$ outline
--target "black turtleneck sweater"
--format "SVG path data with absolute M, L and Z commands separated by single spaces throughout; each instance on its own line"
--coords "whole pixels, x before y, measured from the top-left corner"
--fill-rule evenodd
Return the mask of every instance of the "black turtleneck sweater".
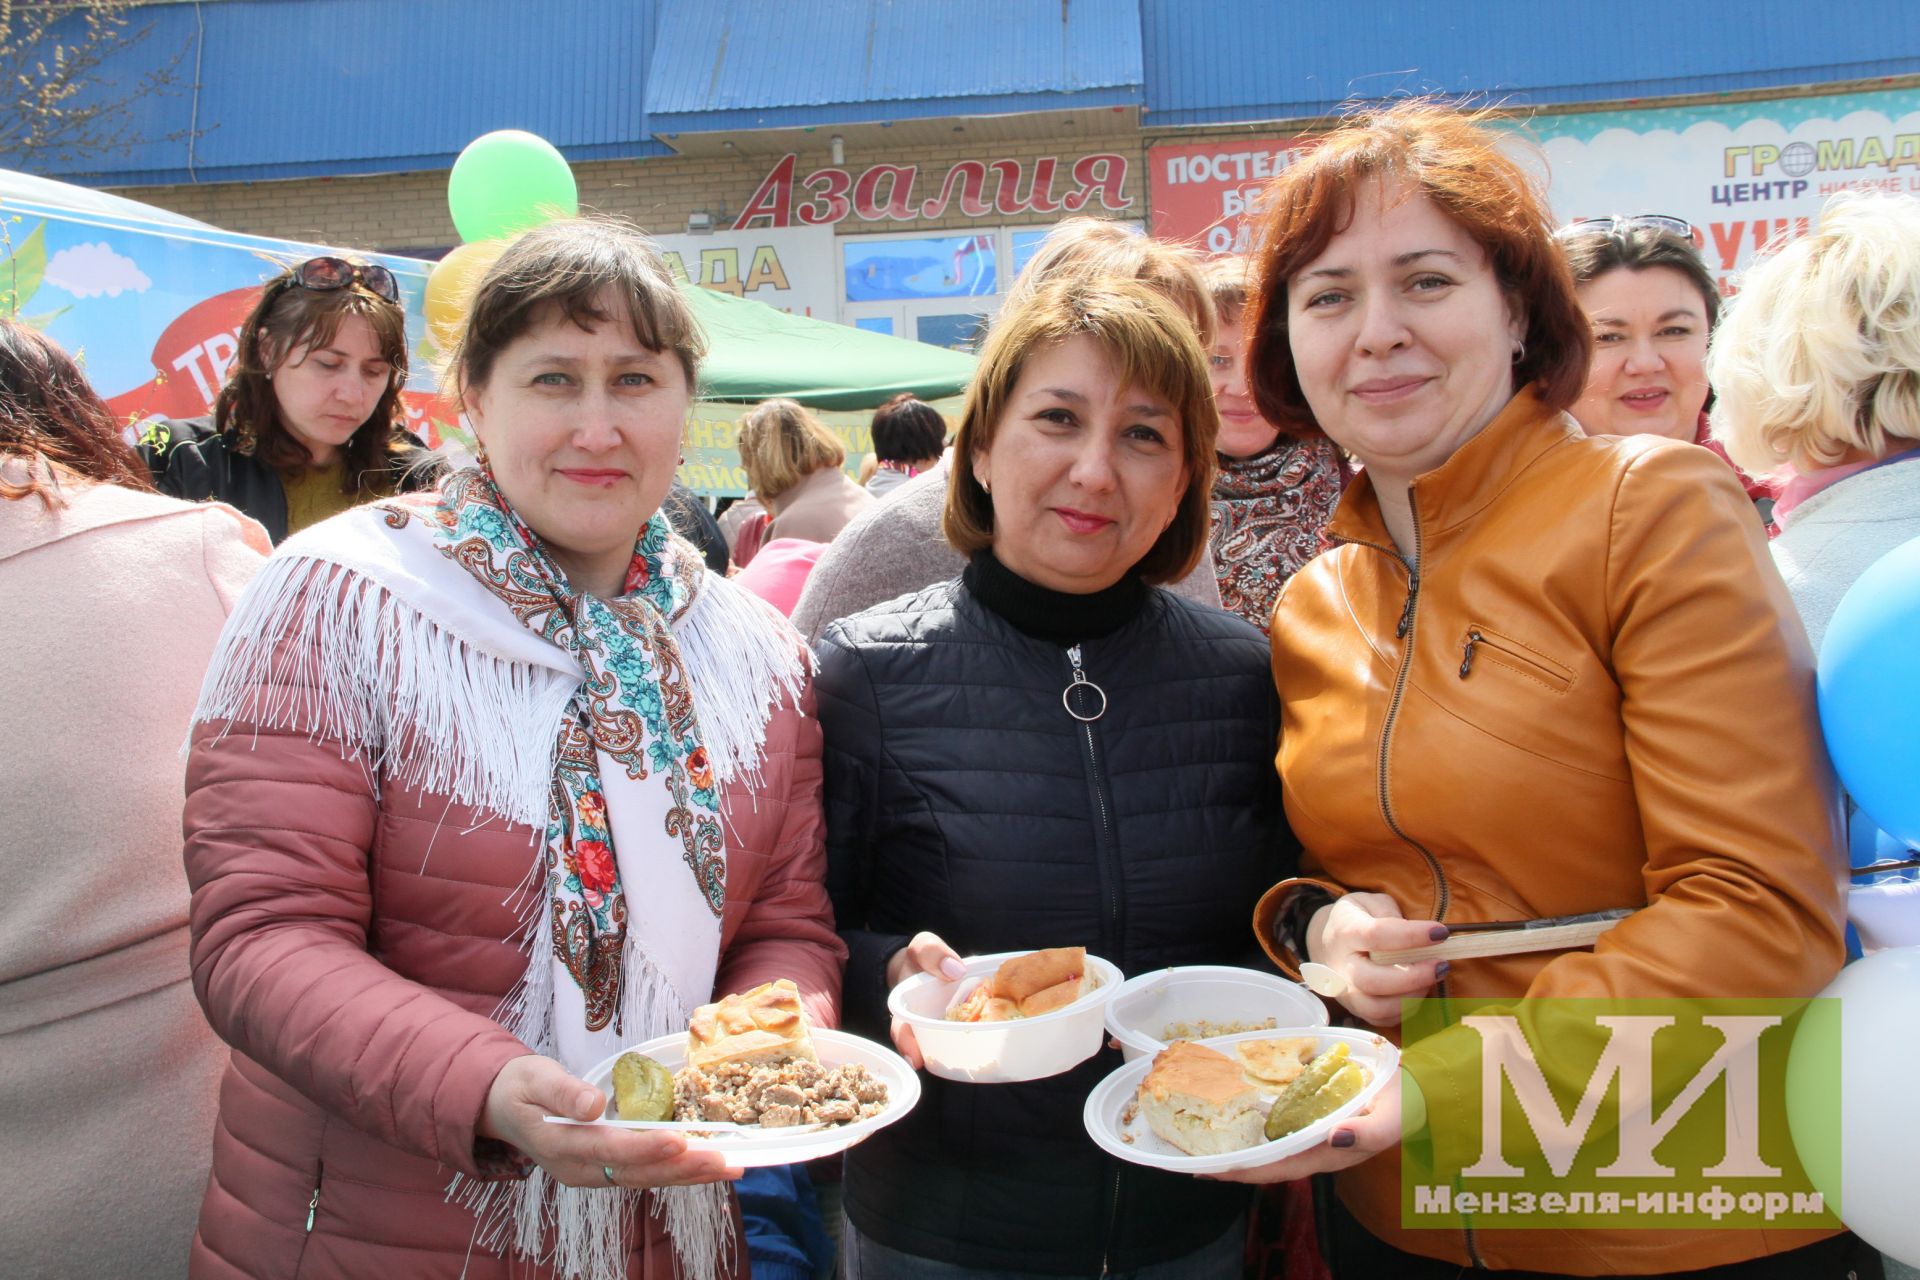
M 1064 646 L 1109 636 L 1137 616 L 1149 598 L 1150 589 L 1137 574 L 1130 573 L 1111 586 L 1093 593 L 1079 594 L 1058 591 L 1035 584 L 1006 567 L 989 549 L 974 554 L 962 574 L 963 583 L 975 599 L 1025 635 Z

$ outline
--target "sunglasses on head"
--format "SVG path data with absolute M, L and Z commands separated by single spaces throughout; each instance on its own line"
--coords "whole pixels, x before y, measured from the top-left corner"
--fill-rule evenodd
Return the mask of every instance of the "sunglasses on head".
M 293 268 L 288 280 L 291 286 L 322 292 L 346 289 L 357 284 L 366 291 L 389 303 L 399 304 L 400 296 L 397 280 L 390 270 L 378 264 L 359 265 L 338 257 L 324 256 L 310 259 Z
M 1588 234 L 1605 235 L 1645 228 L 1668 232 L 1691 240 L 1694 235 L 1694 227 L 1685 220 L 1676 216 L 1661 214 L 1640 214 L 1636 215 L 1617 215 L 1576 219 L 1558 232 L 1562 238 Z

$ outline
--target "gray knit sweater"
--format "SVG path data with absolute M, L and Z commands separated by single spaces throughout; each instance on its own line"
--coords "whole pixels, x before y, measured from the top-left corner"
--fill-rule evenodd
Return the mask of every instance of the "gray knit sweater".
M 830 623 L 883 602 L 958 576 L 966 560 L 946 541 L 941 526 L 950 464 L 946 460 L 915 478 L 847 524 L 822 553 L 807 581 L 791 621 L 812 643 Z M 1218 608 L 1221 601 L 1210 551 L 1187 577 L 1168 586 L 1168 590 L 1201 604 Z

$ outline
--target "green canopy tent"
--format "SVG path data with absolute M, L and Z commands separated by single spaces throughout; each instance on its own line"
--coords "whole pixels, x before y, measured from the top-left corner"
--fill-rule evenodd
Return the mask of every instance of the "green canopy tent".
M 898 393 L 909 392 L 934 405 L 953 420 L 977 360 L 973 355 L 779 311 L 765 304 L 690 285 L 683 288 L 708 338 L 709 354 L 702 367 L 700 393 L 689 420 L 680 477 L 695 491 L 712 497 L 739 496 L 748 488 L 737 455 L 735 425 L 748 406 L 770 397 L 786 397 L 810 406 L 847 444 L 849 473 L 871 448 L 868 424 L 872 409 Z
M 904 391 L 929 401 L 959 394 L 971 378 L 976 360 L 969 354 L 783 312 L 762 303 L 690 285 L 686 291 L 709 340 L 710 353 L 703 370 L 701 395 L 703 399 L 749 403 L 780 395 L 819 409 L 842 410 L 869 409 Z

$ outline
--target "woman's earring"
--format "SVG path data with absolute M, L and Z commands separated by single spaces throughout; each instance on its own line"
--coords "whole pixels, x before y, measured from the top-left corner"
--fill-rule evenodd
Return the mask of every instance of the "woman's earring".
M 990 483 L 984 479 L 979 482 L 983 492 L 990 494 L 991 492 Z
M 1518 364 L 1524 361 L 1526 352 L 1526 347 L 1523 339 L 1515 339 L 1512 357 L 1512 363 Z

